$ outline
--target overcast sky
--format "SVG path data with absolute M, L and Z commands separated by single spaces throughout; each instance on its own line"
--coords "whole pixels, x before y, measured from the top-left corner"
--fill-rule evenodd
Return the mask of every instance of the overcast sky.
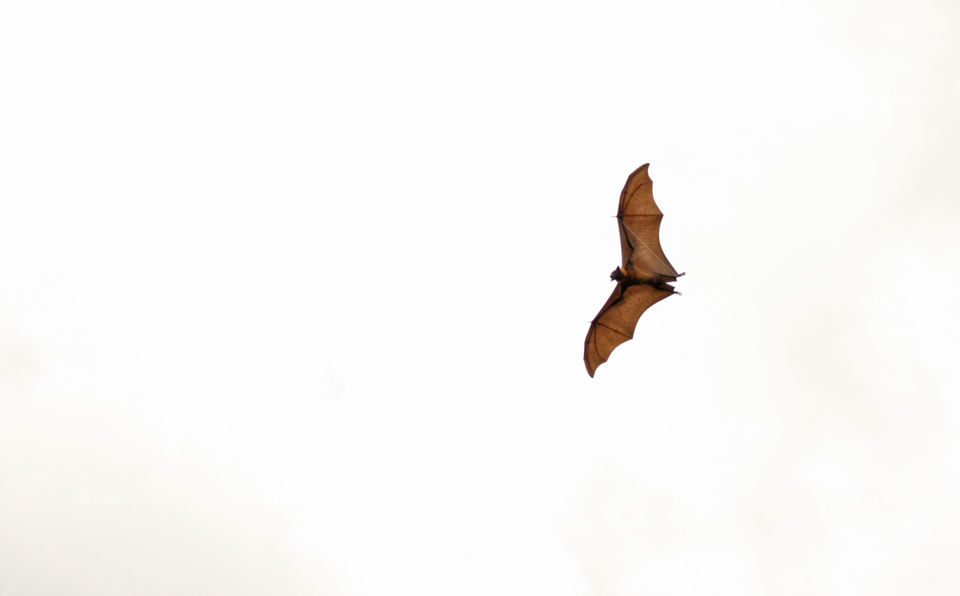
M 960 5 L 936 1 L 522 2 L 194 2 L 7 2 L 0 15 L 0 595 L 78 594 L 663 596 L 682 595 L 940 595 L 960 592 L 960 244 Z M 615 212 L 625 176 L 647 161 L 664 218 L 660 238 L 684 293 L 651 307 L 635 334 L 590 379 L 581 360 L 587 326 L 612 289 L 608 274 L 620 261 Z

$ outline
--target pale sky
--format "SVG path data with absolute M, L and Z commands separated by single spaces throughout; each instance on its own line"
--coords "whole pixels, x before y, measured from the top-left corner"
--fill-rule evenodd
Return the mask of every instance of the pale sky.
M 0 15 L 0 596 L 62 594 L 412 596 L 936 595 L 960 593 L 960 244 L 960 4 L 931 1 L 505 3 L 194 2 L 7 2 Z M 647 161 L 664 218 L 660 237 L 683 294 L 655 305 L 641 318 L 636 335 L 590 378 L 581 361 L 586 328 L 613 288 L 607 275 L 619 263 L 616 205 L 626 175 Z

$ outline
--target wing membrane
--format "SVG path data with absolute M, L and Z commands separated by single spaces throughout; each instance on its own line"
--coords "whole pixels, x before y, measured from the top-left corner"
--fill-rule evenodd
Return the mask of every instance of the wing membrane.
M 649 164 L 644 164 L 629 176 L 621 194 L 618 215 L 618 219 L 622 253 L 622 267 L 627 274 L 639 277 L 661 276 L 677 278 L 678 274 L 663 252 L 659 239 L 659 230 L 663 215 L 654 200 L 652 190 L 652 181 L 648 173 Z
M 592 378 L 598 366 L 606 361 L 616 347 L 632 338 L 639 318 L 649 307 L 675 293 L 644 284 L 629 285 L 624 288 L 624 284 L 619 283 L 591 324 L 585 340 L 584 361 L 588 372 Z

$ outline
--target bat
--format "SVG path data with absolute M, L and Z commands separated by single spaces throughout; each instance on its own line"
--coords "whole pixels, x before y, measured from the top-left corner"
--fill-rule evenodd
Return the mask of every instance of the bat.
M 677 292 L 668 282 L 674 282 L 684 273 L 678 273 L 665 256 L 660 245 L 659 230 L 663 215 L 653 199 L 652 181 L 648 173 L 649 164 L 643 164 L 629 176 L 621 193 L 617 218 L 621 244 L 622 264 L 609 275 L 617 284 L 612 294 L 591 323 L 584 343 L 584 360 L 588 374 L 593 377 L 597 368 L 606 361 L 616 347 L 632 338 L 639 318 L 649 307 Z

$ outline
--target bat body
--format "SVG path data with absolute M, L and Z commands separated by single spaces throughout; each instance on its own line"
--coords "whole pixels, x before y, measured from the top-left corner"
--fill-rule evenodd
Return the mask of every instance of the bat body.
M 639 317 L 651 306 L 677 292 L 669 284 L 681 276 L 668 261 L 660 246 L 659 229 L 663 215 L 653 200 L 652 181 L 648 174 L 649 164 L 645 164 L 629 175 L 621 195 L 617 217 L 620 235 L 622 263 L 611 274 L 611 279 L 617 282 L 616 288 L 591 323 L 585 340 L 584 359 L 588 374 L 592 377 L 599 365 L 606 361 L 616 347 L 632 338 Z

